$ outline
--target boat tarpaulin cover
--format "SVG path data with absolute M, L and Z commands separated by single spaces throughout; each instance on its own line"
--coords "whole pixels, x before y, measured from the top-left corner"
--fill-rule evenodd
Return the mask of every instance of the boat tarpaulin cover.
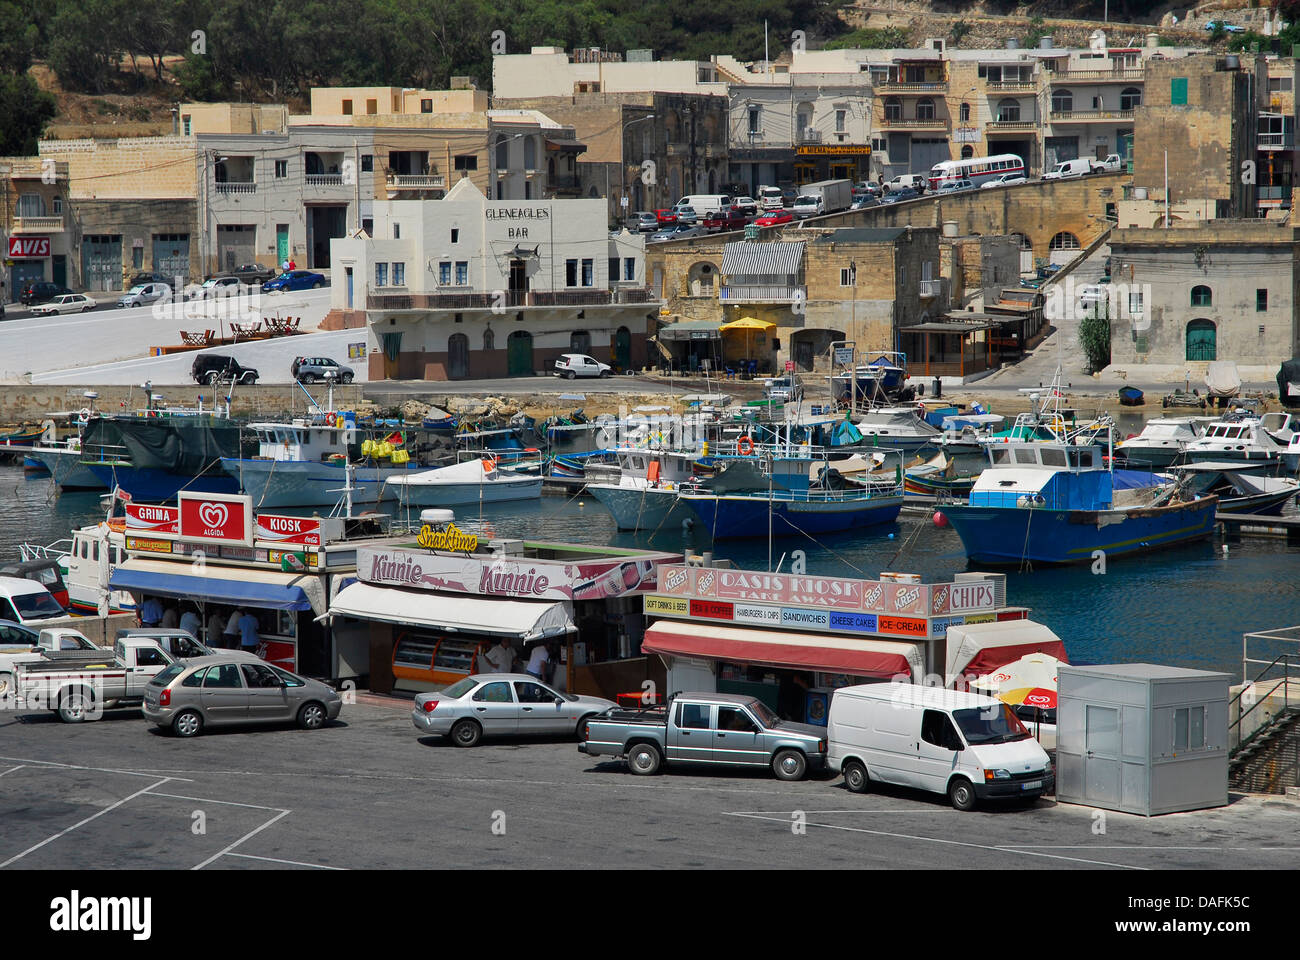
M 642 642 L 642 651 L 664 655 L 721 660 L 730 662 L 792 668 L 886 679 L 907 675 L 917 682 L 924 671 L 924 656 L 921 643 L 798 633 L 773 630 L 729 628 L 675 621 L 659 621 L 647 629 Z
M 993 623 L 952 626 L 947 627 L 947 652 L 946 685 L 950 685 L 960 676 L 980 677 L 1031 653 L 1042 652 L 1068 663 L 1068 659 L 1063 641 L 1046 626 L 1029 620 L 1013 620 Z
M 339 591 L 329 609 L 331 615 L 476 634 L 508 635 L 527 641 L 561 635 L 576 630 L 569 601 L 540 602 L 488 598 L 377 586 L 358 581 Z
M 179 563 L 135 558 L 115 567 L 109 581 L 109 588 L 147 595 L 240 605 L 264 609 L 325 611 L 325 596 L 321 576 L 314 574 L 291 574 L 245 568 L 223 567 L 208 563 L 202 575 L 197 575 L 190 562 Z

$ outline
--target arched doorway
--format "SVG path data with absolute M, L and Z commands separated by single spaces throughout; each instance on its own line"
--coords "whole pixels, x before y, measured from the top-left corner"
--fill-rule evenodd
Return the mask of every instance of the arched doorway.
M 1189 322 L 1186 329 L 1186 360 L 1191 361 L 1213 361 L 1217 359 L 1217 335 L 1215 322 L 1207 319 L 1199 318 Z
M 616 331 L 615 338 L 615 360 L 620 371 L 625 371 L 631 368 L 631 335 L 629 327 L 623 326 Z
M 520 330 L 515 330 L 509 336 L 507 342 L 507 376 L 534 376 L 535 369 L 533 361 L 533 338 L 530 332 Z
M 461 332 L 450 336 L 448 343 L 448 350 L 447 373 L 449 379 L 463 379 L 469 377 L 469 350 L 468 337 Z

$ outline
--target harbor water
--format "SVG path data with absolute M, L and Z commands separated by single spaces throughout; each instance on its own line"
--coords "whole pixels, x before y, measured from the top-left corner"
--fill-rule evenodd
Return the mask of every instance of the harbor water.
M 1240 679 L 1242 632 L 1300 624 L 1300 545 L 1289 545 L 1284 537 L 1252 536 L 1226 540 L 1221 531 L 1202 543 L 1114 561 L 1095 574 L 1090 566 L 1007 571 L 1007 603 L 1031 608 L 1031 615 L 1061 636 L 1073 662 L 1155 662 L 1168 665 L 1220 670 Z M 711 543 L 704 533 L 677 529 L 620 534 L 609 515 L 591 496 L 544 496 L 539 500 L 457 508 L 457 526 L 482 536 L 674 550 L 708 550 L 745 568 L 766 570 L 780 562 L 788 573 L 794 551 L 804 550 L 808 574 L 873 578 L 884 570 L 919 573 L 927 580 L 944 579 L 969 568 L 955 531 L 935 526 L 929 515 L 905 517 L 884 527 L 818 538 L 779 538 L 770 545 L 766 537 Z M 0 558 L 16 559 L 21 542 L 49 543 L 69 536 L 70 529 L 103 517 L 98 493 L 58 493 L 48 477 L 28 477 L 20 466 L 0 465 Z M 277 512 L 311 514 L 311 510 Z

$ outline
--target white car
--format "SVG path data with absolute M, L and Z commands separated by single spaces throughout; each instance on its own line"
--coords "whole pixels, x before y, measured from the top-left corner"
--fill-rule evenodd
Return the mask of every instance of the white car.
M 595 377 L 604 378 L 609 376 L 612 372 L 612 367 L 583 354 L 565 354 L 555 361 L 555 368 L 557 376 L 573 379 L 580 377 Z
M 994 178 L 982 184 L 980 189 L 989 189 L 1028 182 L 1027 178 L 1021 173 L 1005 173 Z
M 65 294 L 57 297 L 47 303 L 32 307 L 30 312 L 34 315 L 53 315 L 94 310 L 97 306 L 96 302 L 84 294 Z

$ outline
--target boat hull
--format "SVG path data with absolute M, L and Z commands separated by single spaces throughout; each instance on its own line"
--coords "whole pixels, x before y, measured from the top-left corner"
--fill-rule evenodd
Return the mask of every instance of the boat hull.
M 104 487 L 111 490 L 116 486 L 130 494 L 133 500 L 152 502 L 174 501 L 181 490 L 197 493 L 217 493 L 234 494 L 238 492 L 238 481 L 220 470 L 219 466 L 208 472 L 198 476 L 188 476 L 153 468 L 136 468 L 127 464 L 102 462 L 84 464 Z
M 678 499 L 676 491 L 659 489 L 641 489 L 604 484 L 588 484 L 586 490 L 611 513 L 619 530 L 627 531 L 669 529 L 678 528 L 684 521 L 694 521 L 695 514 Z
M 961 538 L 967 556 L 972 562 L 1013 566 L 1026 562 L 1057 565 L 1092 562 L 1099 550 L 1107 559 L 1160 549 L 1208 537 L 1214 529 L 1217 497 L 1208 497 L 1195 501 L 1163 507 L 1110 511 L 1061 511 L 1044 508 L 1008 508 L 960 505 L 943 508 L 945 517 Z
M 773 536 L 818 535 L 895 522 L 905 501 L 901 495 L 819 500 L 785 500 L 737 495 L 725 496 L 683 495 L 680 499 L 695 515 L 699 524 L 716 539 L 733 539 L 769 536 L 769 528 Z
M 345 466 L 323 462 L 222 459 L 222 464 L 226 472 L 236 477 L 256 507 L 333 506 L 344 496 L 342 489 L 347 482 Z M 395 488 L 385 483 L 387 479 L 409 473 L 414 468 L 370 465 L 354 467 L 352 472 L 353 500 L 357 505 L 396 499 Z
M 438 507 L 537 499 L 541 497 L 542 477 L 523 476 L 519 477 L 503 477 L 485 482 L 411 483 L 388 483 L 390 495 L 402 504 L 414 507 Z

